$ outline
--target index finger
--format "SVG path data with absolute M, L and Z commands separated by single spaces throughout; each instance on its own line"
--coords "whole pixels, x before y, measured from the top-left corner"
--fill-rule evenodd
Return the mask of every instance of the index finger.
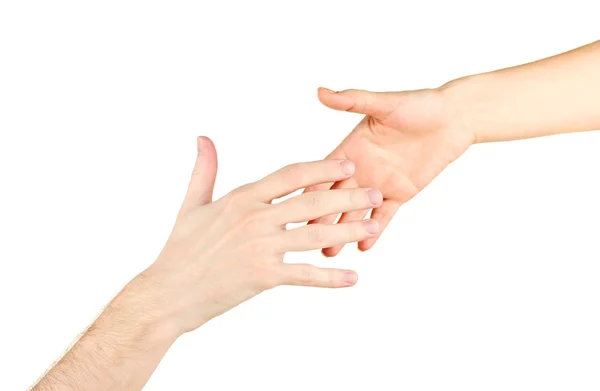
M 261 180 L 253 184 L 252 193 L 262 201 L 269 202 L 275 199 L 282 197 L 300 189 L 329 182 L 336 182 L 350 177 L 354 172 L 354 166 L 350 161 L 344 160 L 323 160 L 319 161 L 291 164 L 267 176 Z

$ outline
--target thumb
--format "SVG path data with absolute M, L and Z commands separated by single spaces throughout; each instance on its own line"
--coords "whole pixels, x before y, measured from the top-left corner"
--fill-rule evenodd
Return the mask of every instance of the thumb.
M 355 90 L 351 89 L 337 92 L 321 87 L 318 90 L 318 97 L 322 104 L 334 110 L 346 111 L 368 115 L 376 118 L 382 120 L 391 114 L 399 105 L 401 94 L 393 92 L 374 92 L 362 90 Z
M 180 215 L 184 215 L 195 207 L 212 202 L 212 198 L 217 169 L 217 156 L 215 147 L 212 141 L 207 137 L 197 137 L 197 157 L 191 179 L 189 184 L 187 193 L 180 211 Z

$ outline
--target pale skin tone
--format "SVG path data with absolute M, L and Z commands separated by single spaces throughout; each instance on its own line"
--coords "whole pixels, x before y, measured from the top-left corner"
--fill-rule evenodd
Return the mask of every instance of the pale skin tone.
M 73 347 L 32 390 L 70 390 L 141 390 L 168 349 L 178 337 L 199 327 L 211 319 L 266 290 L 282 285 L 291 285 L 336 288 L 350 287 L 357 282 L 357 274 L 352 270 L 324 269 L 307 264 L 285 264 L 283 260 L 285 252 L 314 250 L 323 247 L 367 239 L 379 233 L 376 221 L 360 221 L 338 226 L 328 225 L 307 226 L 286 230 L 286 224 L 304 222 L 326 214 L 376 207 L 382 203 L 382 195 L 377 189 L 349 189 L 300 195 L 272 205 L 274 200 L 311 185 L 348 178 L 354 173 L 354 164 L 345 160 L 330 160 L 290 165 L 256 182 L 240 187 L 217 201 L 211 201 L 217 168 L 216 153 L 213 142 L 201 136 L 198 140 L 198 157 L 188 191 L 169 239 L 157 260 L 128 284 Z
M 128 284 L 75 345 L 33 389 L 38 391 L 55 390 L 140 390 L 173 342 L 180 336 L 265 290 L 284 284 L 338 288 L 353 286 L 358 278 L 353 271 L 317 268 L 310 265 L 287 265 L 282 262 L 285 252 L 322 248 L 326 256 L 337 255 L 345 243 L 356 242 L 362 251 L 371 248 L 398 208 L 425 187 L 448 165 L 475 143 L 512 140 L 556 134 L 600 129 L 600 41 L 567 53 L 530 64 L 455 80 L 437 89 L 380 93 L 356 90 L 334 91 L 319 88 L 319 100 L 330 108 L 367 115 L 325 161 L 292 166 L 236 190 L 212 203 L 212 192 L 217 168 L 215 147 L 207 138 L 200 138 L 198 157 L 188 192 L 169 240 L 155 263 Z M 308 188 L 304 194 L 274 205 L 270 201 L 302 188 Z M 286 231 L 285 223 L 311 221 L 309 226 Z M 371 220 L 362 220 L 371 209 Z M 331 224 L 341 215 L 338 225 Z
M 449 164 L 458 158 L 473 144 L 487 142 L 516 140 L 558 134 L 600 129 L 600 40 L 578 49 L 536 62 L 488 73 L 457 79 L 435 89 L 394 92 L 374 92 L 358 90 L 347 90 L 336 92 L 323 88 L 318 91 L 319 100 L 329 108 L 367 115 L 327 158 L 352 160 L 356 165 L 356 172 L 352 177 L 345 180 L 313 187 L 307 190 L 338 188 L 375 187 L 382 191 L 384 200 L 381 206 L 372 210 L 370 217 L 378 221 L 383 232 L 400 206 L 410 200 L 432 181 Z M 343 223 L 360 220 L 368 214 L 369 209 L 342 214 L 338 221 Z M 359 242 L 357 247 L 363 251 L 370 249 L 378 239 L 378 235 Z M 335 256 L 341 251 L 342 245 L 322 249 L 325 256 Z M 313 221 L 322 224 L 332 224 L 339 215 L 335 214 Z

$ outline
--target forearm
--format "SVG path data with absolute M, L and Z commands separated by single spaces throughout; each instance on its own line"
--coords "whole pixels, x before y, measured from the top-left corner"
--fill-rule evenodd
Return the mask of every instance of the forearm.
M 528 138 L 548 135 L 600 129 L 600 41 L 593 43 L 566 53 L 532 63 L 488 73 L 467 77 L 450 82 L 441 88 L 444 94 L 452 102 L 465 126 L 476 135 L 477 142 L 503 141 Z
M 176 338 L 178 332 L 165 321 L 166 317 L 160 308 L 160 295 L 146 279 L 138 276 L 112 301 L 102 314 L 71 349 L 40 381 L 33 389 L 35 391 L 66 390 L 141 390 L 164 355 Z

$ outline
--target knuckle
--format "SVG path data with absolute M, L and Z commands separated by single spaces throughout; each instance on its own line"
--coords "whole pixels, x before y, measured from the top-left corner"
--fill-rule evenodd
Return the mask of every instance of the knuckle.
M 264 234 L 268 232 L 272 225 L 269 219 L 265 217 L 262 210 L 251 210 L 245 212 L 240 219 L 240 225 L 242 225 L 248 233 L 255 234 Z
M 246 185 L 241 186 L 233 190 L 224 197 L 228 205 L 234 205 L 242 202 L 246 200 L 250 189 L 250 184 L 246 184 Z
M 324 204 L 323 198 L 322 196 L 315 194 L 310 194 L 306 196 L 306 207 L 311 211 L 320 211 L 323 207 L 323 202 Z
M 356 228 L 353 223 L 346 223 L 335 228 L 339 228 L 337 239 L 337 245 L 342 245 L 356 240 L 358 233 Z
M 338 273 L 336 273 L 336 271 L 332 269 L 328 269 L 327 272 L 327 281 L 329 286 L 334 286 L 339 285 L 339 282 Z
M 263 216 L 263 211 L 259 209 L 249 208 L 251 209 L 246 209 L 243 213 L 243 220 L 249 224 L 253 225 L 257 225 L 264 221 Z
M 369 103 L 367 99 L 363 98 L 359 98 L 356 103 L 355 106 L 355 107 L 358 111 L 363 112 L 366 110 Z
M 366 236 L 366 230 L 363 223 L 361 222 L 357 222 L 353 224 L 349 224 L 349 231 L 348 235 L 350 241 L 356 241 L 361 239 Z
M 301 164 L 297 163 L 293 164 L 287 166 L 283 168 L 282 173 L 285 179 L 291 183 L 300 183 L 303 181 L 304 173 Z
M 248 254 L 257 255 L 267 255 L 270 251 L 271 247 L 270 245 L 270 241 L 263 237 L 256 237 L 258 238 L 249 239 L 246 243 L 244 250 L 244 253 Z
M 311 226 L 307 226 L 307 234 L 309 238 L 309 240 L 313 243 L 322 243 L 325 239 L 325 232 L 323 226 L 317 225 L 309 225 Z
M 256 279 L 256 282 L 260 290 L 263 291 L 276 287 L 279 283 L 279 278 L 277 274 L 273 269 L 273 268 L 265 266 L 255 268 L 254 273 L 253 273 Z
M 367 198 L 365 194 L 364 195 L 364 190 L 358 189 L 353 189 L 347 193 L 348 201 L 349 206 L 353 208 L 357 207 L 361 207 L 365 205 L 367 202 Z
M 246 197 L 250 192 L 254 185 L 253 183 L 248 183 L 241 186 L 234 190 L 235 194 L 239 197 Z
M 340 226 L 339 239 L 339 244 L 337 245 L 342 245 L 348 243 L 357 241 L 361 239 L 363 235 L 363 233 L 359 223 L 355 222 L 347 223 Z M 343 225 L 344 229 L 341 229 Z
M 316 281 L 316 274 L 313 269 L 309 267 L 304 267 L 306 268 L 301 268 L 300 272 L 298 274 L 298 280 L 301 284 L 306 285 L 310 285 L 315 283 Z

